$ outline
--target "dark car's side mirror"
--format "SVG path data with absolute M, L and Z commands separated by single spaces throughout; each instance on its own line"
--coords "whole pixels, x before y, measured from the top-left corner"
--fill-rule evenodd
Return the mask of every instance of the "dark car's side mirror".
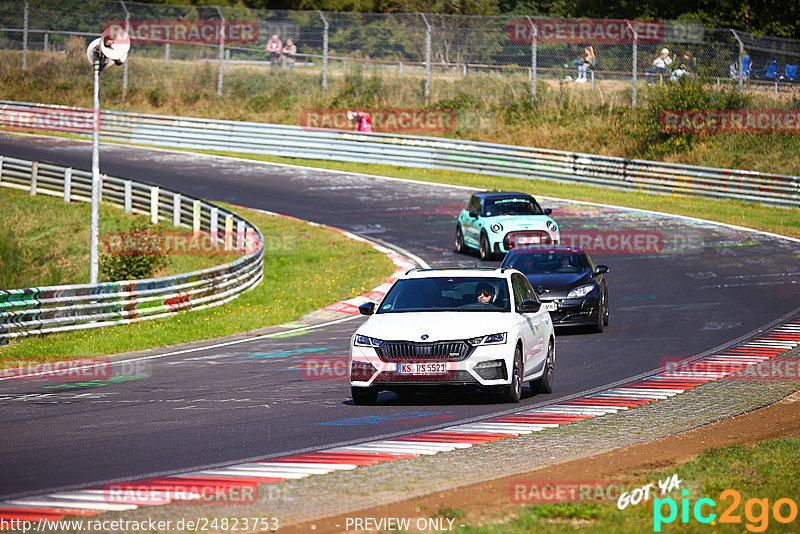
M 525 313 L 533 313 L 538 312 L 541 306 L 541 302 L 533 300 L 523 300 L 520 304 L 520 312 Z
M 375 309 L 375 303 L 373 302 L 368 302 L 358 306 L 359 311 L 361 315 L 371 315 L 374 313 Z
M 605 274 L 609 272 L 609 268 L 607 266 L 603 265 L 597 265 L 595 269 L 594 274 L 598 275 L 601 274 Z
M 473 210 L 469 212 L 469 216 L 475 219 L 476 219 L 479 217 L 479 213 L 478 212 Z
M 544 214 L 547 215 L 551 215 L 553 210 L 551 208 L 547 208 L 545 209 L 544 210 Z

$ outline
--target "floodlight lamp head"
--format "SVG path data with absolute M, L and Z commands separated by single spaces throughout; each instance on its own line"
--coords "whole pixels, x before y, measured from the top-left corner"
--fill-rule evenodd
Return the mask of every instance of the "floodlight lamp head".
M 130 38 L 126 31 L 119 26 L 109 25 L 104 31 L 100 43 L 100 49 L 104 56 L 118 64 L 123 63 L 127 58 L 130 47 Z

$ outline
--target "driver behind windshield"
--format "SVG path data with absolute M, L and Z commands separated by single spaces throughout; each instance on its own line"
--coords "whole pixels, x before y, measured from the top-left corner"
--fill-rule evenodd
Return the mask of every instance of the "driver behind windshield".
M 492 285 L 484 283 L 480 283 L 482 284 L 478 284 L 476 291 L 476 298 L 477 302 L 482 303 L 488 304 L 492 302 L 494 295 L 494 289 Z

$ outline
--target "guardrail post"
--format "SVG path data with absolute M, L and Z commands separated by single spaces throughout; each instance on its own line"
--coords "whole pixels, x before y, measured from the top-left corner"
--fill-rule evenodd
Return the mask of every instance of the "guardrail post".
M 424 13 L 420 13 L 426 26 L 426 48 L 425 71 L 425 77 L 424 96 L 426 100 L 426 104 L 430 93 L 431 65 L 431 27 Z
M 233 245 L 232 241 L 233 227 L 233 218 L 231 214 L 227 214 L 225 218 L 225 235 L 224 239 L 225 241 L 224 246 L 225 250 L 231 250 Z
M 0 155 L 0 183 L 2 183 L 2 179 L 3 163 L 4 156 L 2 155 Z
M 22 68 L 23 76 L 26 71 L 27 65 L 28 24 L 29 22 L 29 5 L 28 0 L 25 0 L 24 3 L 23 26 L 23 33 Z
M 216 207 L 212 207 L 210 211 L 210 231 L 211 237 L 210 241 L 212 246 L 217 246 L 218 221 L 219 209 Z
M 173 196 L 173 226 L 179 227 L 181 223 L 181 194 L 176 192 Z
M 30 192 L 30 196 L 34 196 L 36 195 L 38 175 L 38 168 L 39 162 L 35 161 L 31 163 L 31 173 Z
M 244 242 L 243 251 L 241 252 L 247 253 L 250 249 L 250 245 L 252 237 L 252 232 L 250 228 L 251 227 L 245 227 L 244 234 Z
M 241 220 L 237 220 L 236 241 L 236 250 L 241 250 L 244 248 L 245 228 L 244 222 Z
M 193 205 L 193 231 L 196 237 L 201 230 L 201 204 L 200 200 L 194 200 Z
M 69 203 L 71 200 L 71 189 L 72 171 L 72 167 L 67 167 L 64 172 L 64 182 L 63 201 Z
M 131 213 L 132 209 L 132 181 L 127 179 L 124 183 L 124 211 L 127 213 Z
M 322 12 L 318 10 L 318 12 L 323 22 L 324 27 L 323 34 L 323 58 L 322 81 L 322 97 L 324 98 L 326 94 L 327 88 L 328 60 L 328 47 L 329 25 Z
M 150 208 L 151 224 L 157 224 L 159 220 L 158 210 L 159 196 L 159 187 L 151 187 L 150 194 Z
M 168 65 L 169 61 L 170 51 L 170 44 L 169 42 L 165 43 L 164 66 Z
M 43 50 L 46 54 L 48 52 L 49 44 L 49 35 L 48 33 L 44 33 L 43 40 Z

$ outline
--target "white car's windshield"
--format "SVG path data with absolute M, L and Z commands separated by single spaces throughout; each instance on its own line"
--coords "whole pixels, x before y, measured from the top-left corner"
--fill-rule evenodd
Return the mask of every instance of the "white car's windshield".
M 419 312 L 436 311 L 487 311 L 491 312 L 510 311 L 509 297 L 506 280 L 502 279 L 478 277 L 442 277 L 440 278 L 419 278 L 399 280 L 390 290 L 381 304 L 377 313 Z

